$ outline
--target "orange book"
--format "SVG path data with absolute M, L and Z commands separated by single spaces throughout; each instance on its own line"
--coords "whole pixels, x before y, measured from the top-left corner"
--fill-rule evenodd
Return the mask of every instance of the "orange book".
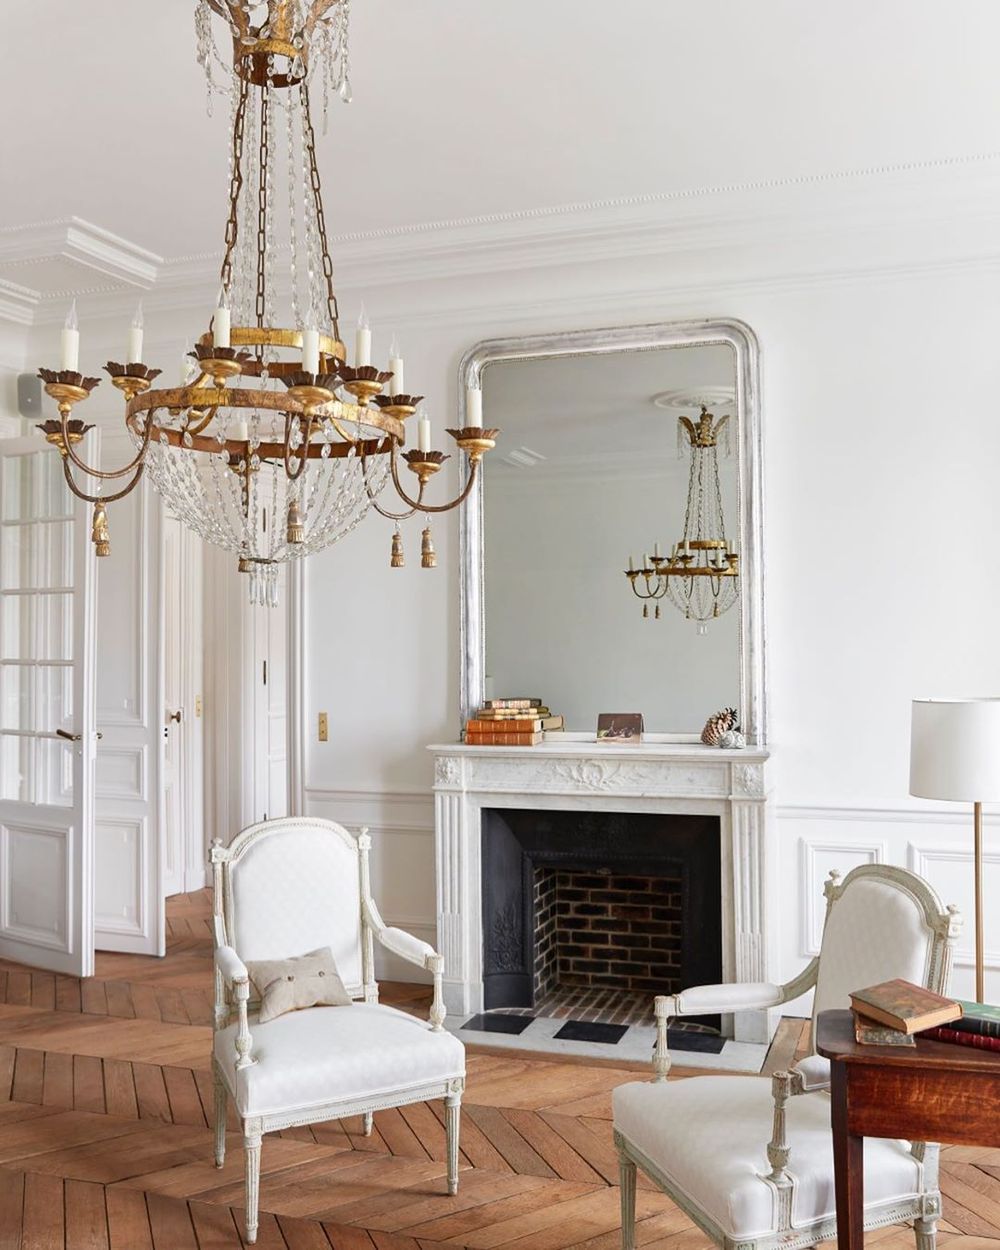
M 850 994 L 852 1006 L 859 1015 L 909 1035 L 959 1019 L 962 1014 L 961 1004 L 903 979 L 895 979 Z
M 541 730 L 558 730 L 563 728 L 563 716 L 546 716 L 544 717 L 525 717 L 498 721 L 479 717 L 469 720 L 467 724 L 467 731 L 473 733 L 516 732 L 521 733 L 536 733 Z
M 467 731 L 465 740 L 469 745 L 516 746 L 536 746 L 544 740 L 544 734 L 540 732 L 517 732 L 495 731 L 483 732 Z

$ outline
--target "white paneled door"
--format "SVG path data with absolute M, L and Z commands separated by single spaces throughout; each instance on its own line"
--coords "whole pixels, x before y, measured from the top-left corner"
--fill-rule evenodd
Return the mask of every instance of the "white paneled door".
M 92 975 L 94 959 L 94 786 L 96 735 L 94 719 L 95 571 L 86 509 L 66 488 L 59 452 L 35 438 L 0 440 L 0 957 L 79 976 Z

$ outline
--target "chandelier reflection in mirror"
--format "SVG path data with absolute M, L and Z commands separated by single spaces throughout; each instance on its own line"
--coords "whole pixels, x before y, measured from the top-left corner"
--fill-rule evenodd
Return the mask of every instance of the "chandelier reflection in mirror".
M 660 618 L 659 600 L 666 599 L 688 619 L 696 621 L 699 634 L 707 633 L 708 622 L 724 614 L 738 599 L 739 558 L 732 539 L 727 538 L 718 463 L 719 436 L 728 432 L 728 414 L 715 420 L 704 406 L 697 421 L 681 415 L 678 427 L 679 445 L 689 451 L 691 459 L 683 534 L 667 556 L 661 555 L 659 542 L 655 544 L 652 554 L 642 556 L 642 566 L 636 569 L 631 555 L 625 574 L 635 595 L 645 601 L 655 601 L 654 617 Z M 643 602 L 643 617 L 649 617 L 649 602 Z
M 107 506 L 132 491 L 146 471 L 172 514 L 204 539 L 235 553 L 254 602 L 275 603 L 279 564 L 320 551 L 352 531 L 372 508 L 398 523 L 392 538 L 391 567 L 404 564 L 398 522 L 416 513 L 445 512 L 465 501 L 498 431 L 482 427 L 481 391 L 468 391 L 466 427 L 447 431 L 468 460 L 465 486 L 451 502 L 433 505 L 423 499 L 428 481 L 449 457 L 431 446 L 430 422 L 418 409 L 422 397 L 406 390 L 401 353 L 393 342 L 386 370 L 371 363 L 371 331 L 363 312 L 358 321 L 353 364 L 347 363 L 325 224 L 309 90 L 319 78 L 326 103 L 332 93 L 349 102 L 348 53 L 349 0 L 197 0 L 198 59 L 207 74 L 209 93 L 227 91 L 231 100 L 230 188 L 218 306 L 172 388 L 152 387 L 161 372 L 143 363 L 141 310 L 131 326 L 126 363 L 108 362 L 105 370 L 125 400 L 125 423 L 136 450 L 129 464 L 106 471 L 86 464 L 77 448 L 90 426 L 71 414 L 100 382 L 79 372 L 79 334 L 74 307 L 63 331 L 61 369 L 39 371 L 60 415 L 38 426 L 61 453 L 66 480 L 76 495 L 94 504 L 93 536 L 98 556 L 111 551 Z M 230 65 L 215 47 L 212 26 L 223 18 L 233 50 Z M 421 567 L 434 567 L 436 561 L 429 523 L 423 534 Z M 378 497 L 390 481 L 403 506 L 398 512 L 382 505 Z M 416 413 L 417 447 L 405 452 L 405 421 Z M 74 470 L 102 483 L 93 493 L 74 477 Z M 416 478 L 409 490 L 403 483 L 403 465 Z

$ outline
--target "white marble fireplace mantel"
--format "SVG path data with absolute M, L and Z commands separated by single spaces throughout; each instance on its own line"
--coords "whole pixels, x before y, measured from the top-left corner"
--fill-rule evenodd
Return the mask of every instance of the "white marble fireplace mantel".
M 696 743 L 644 741 L 637 745 L 610 745 L 568 736 L 563 742 L 551 737 L 538 746 L 516 748 L 437 744 L 428 747 L 435 757 L 435 810 L 438 943 L 445 962 L 445 998 L 449 1012 L 460 1016 L 483 1010 L 481 887 L 481 813 L 483 808 L 503 808 L 717 815 L 721 821 L 723 978 L 728 981 L 770 981 L 773 934 L 768 928 L 774 900 L 771 882 L 775 866 L 769 808 L 769 752 L 759 747 L 727 752 Z M 733 1019 L 733 1036 L 740 1041 L 761 1042 L 770 1040 L 770 1022 L 764 1012 L 742 1012 Z

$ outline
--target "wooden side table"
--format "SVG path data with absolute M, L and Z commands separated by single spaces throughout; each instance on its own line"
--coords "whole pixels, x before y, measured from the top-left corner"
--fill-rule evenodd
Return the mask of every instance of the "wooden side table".
M 832 1123 L 839 1250 L 863 1250 L 863 1140 L 865 1136 L 992 1147 L 1000 1147 L 1000 1053 L 917 1038 L 916 1047 L 867 1046 L 856 1043 L 851 1011 L 824 1011 L 817 1018 L 816 1051 L 831 1061 Z

